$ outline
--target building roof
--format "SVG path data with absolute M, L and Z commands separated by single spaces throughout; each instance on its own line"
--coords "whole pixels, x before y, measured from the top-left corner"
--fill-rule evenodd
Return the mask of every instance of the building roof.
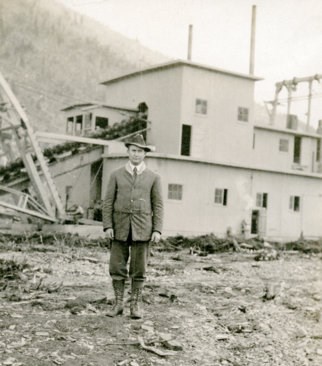
M 258 124 L 254 125 L 255 130 L 256 129 L 260 129 L 269 131 L 274 132 L 288 134 L 294 135 L 307 137 L 320 138 L 322 137 L 321 135 L 317 133 L 304 131 L 300 130 L 295 130 L 284 128 L 274 127 L 276 126 L 270 125 L 261 125 Z
M 98 108 L 102 108 L 119 110 L 126 111 L 134 112 L 138 112 L 138 109 L 133 107 L 126 107 L 110 105 L 105 104 L 101 103 L 87 102 L 89 103 L 84 103 L 74 104 L 69 106 L 62 109 L 62 111 L 69 111 L 78 108 L 85 110 L 88 110 Z
M 213 166 L 218 166 L 238 169 L 245 170 L 263 172 L 267 173 L 287 175 L 301 177 L 305 177 L 309 178 L 322 180 L 322 176 L 321 173 L 315 173 L 303 171 L 294 170 L 294 171 L 289 170 L 289 171 L 268 168 L 255 165 L 240 164 L 229 162 L 211 160 L 199 158 L 188 156 L 184 156 L 161 153 L 152 152 L 148 154 L 147 158 L 164 159 L 164 160 L 177 161 L 184 163 L 188 162 L 197 164 L 201 165 L 201 164 Z M 101 158 L 108 159 L 116 159 L 123 158 L 128 159 L 128 155 L 124 153 L 113 153 L 109 154 L 103 153 Z
M 135 77 L 139 75 L 150 73 L 171 68 L 182 66 L 186 66 L 199 69 L 206 70 L 211 72 L 223 74 L 241 78 L 248 79 L 254 81 L 258 81 L 263 79 L 253 75 L 234 72 L 219 68 L 216 68 L 206 65 L 189 61 L 181 60 L 176 60 L 156 65 L 134 72 L 117 77 L 106 81 L 100 84 L 106 85 L 130 78 Z
M 93 103 L 77 103 L 79 104 L 74 104 L 69 106 L 62 109 L 60 110 L 62 111 L 66 111 L 71 110 L 75 108 L 81 108 L 91 106 L 95 104 Z

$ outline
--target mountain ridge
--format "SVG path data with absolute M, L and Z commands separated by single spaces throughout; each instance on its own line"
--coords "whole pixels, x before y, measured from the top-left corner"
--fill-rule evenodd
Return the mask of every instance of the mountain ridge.
M 34 129 L 46 131 L 65 132 L 64 118 L 61 109 L 71 104 L 95 100 L 102 101 L 104 88 L 100 83 L 105 80 L 121 74 L 136 71 L 147 66 L 167 60 L 165 56 L 146 48 L 136 41 L 129 39 L 88 17 L 79 14 L 57 1 L 39 0 L 12 0 L 8 2 L 0 0 L 0 70 L 9 83 L 20 102 L 24 107 Z

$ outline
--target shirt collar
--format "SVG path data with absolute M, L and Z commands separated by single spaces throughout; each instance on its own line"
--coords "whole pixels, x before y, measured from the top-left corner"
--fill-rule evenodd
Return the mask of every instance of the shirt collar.
M 136 166 L 137 170 L 137 173 L 138 175 L 142 173 L 146 168 L 146 166 L 144 162 L 144 161 L 139 164 L 140 165 L 134 166 L 129 160 L 128 163 L 126 165 L 126 169 L 132 176 L 133 174 L 133 170 Z

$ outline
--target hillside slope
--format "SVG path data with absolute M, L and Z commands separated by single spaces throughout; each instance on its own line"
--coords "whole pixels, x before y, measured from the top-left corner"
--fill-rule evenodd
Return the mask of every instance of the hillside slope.
M 145 48 L 135 41 L 128 39 L 91 19 L 80 15 L 66 8 L 58 2 L 50 0 L 0 0 L 0 70 L 10 84 L 16 95 L 25 108 L 32 124 L 35 129 L 63 132 L 65 126 L 60 110 L 67 105 L 85 101 L 102 100 L 103 87 L 99 85 L 100 82 L 116 75 L 133 71 L 148 65 L 164 61 L 165 57 Z

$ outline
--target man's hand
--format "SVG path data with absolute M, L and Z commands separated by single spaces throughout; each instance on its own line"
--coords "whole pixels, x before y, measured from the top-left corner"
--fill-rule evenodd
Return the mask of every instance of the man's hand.
M 114 230 L 111 228 L 110 228 L 106 230 L 106 234 L 107 238 L 111 239 L 112 241 L 114 238 Z
M 158 232 L 156 231 L 152 233 L 151 242 L 156 243 L 158 243 L 159 242 L 161 238 L 161 234 Z

